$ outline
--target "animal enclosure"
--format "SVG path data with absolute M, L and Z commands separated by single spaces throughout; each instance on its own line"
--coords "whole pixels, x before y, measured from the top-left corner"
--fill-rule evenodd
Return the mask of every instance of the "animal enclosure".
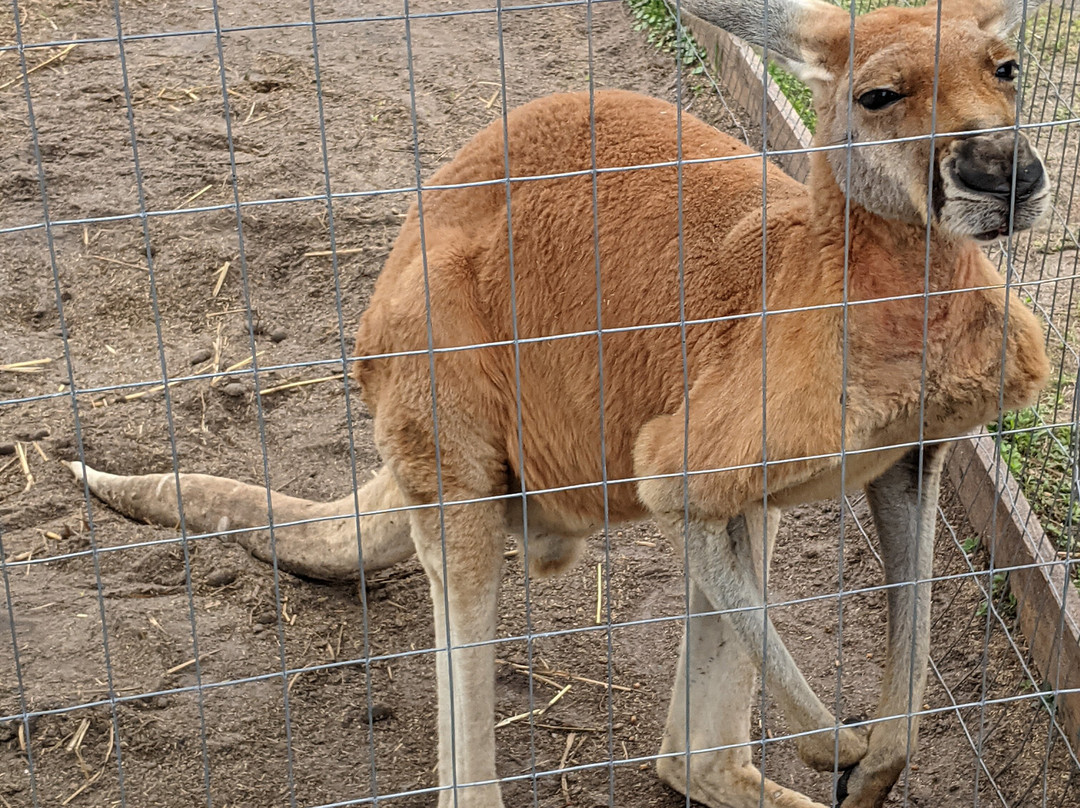
M 509 110 L 551 92 L 629 89 L 666 99 L 762 152 L 768 130 L 712 79 L 700 52 L 655 49 L 625 4 L 600 0 L 506 4 L 461 0 L 172 4 L 20 1 L 0 23 L 0 142 L 0 310 L 0 805 L 86 805 L 432 805 L 437 787 L 434 641 L 425 575 L 415 558 L 351 585 L 316 584 L 255 560 L 230 538 L 133 523 L 87 495 L 60 461 L 80 460 L 118 475 L 182 470 L 234 477 L 306 499 L 331 500 L 366 482 L 379 463 L 369 416 L 348 373 L 358 321 L 418 188 L 471 137 Z M 564 577 L 526 580 L 519 550 L 508 542 L 496 652 L 497 768 L 506 805 L 686 805 L 653 771 L 688 601 L 681 556 L 651 524 L 604 529 Z M 1007 570 L 995 563 L 954 492 L 945 486 L 935 548 L 929 687 L 921 705 L 920 743 L 889 805 L 1073 805 L 1078 798 L 1077 738 L 1061 722 L 1061 682 L 1043 680 L 1019 628 Z M 1054 379 L 1035 406 L 996 422 L 1003 465 L 1015 474 L 1057 546 L 1056 564 L 1074 580 L 1076 457 L 1074 285 L 1076 279 L 1077 21 L 1072 4 L 1056 2 L 1030 12 L 1021 53 L 1020 124 L 1046 160 L 1055 203 L 1043 227 L 990 247 L 1013 288 L 1044 320 Z M 768 583 L 768 611 L 814 689 L 839 717 L 872 714 L 881 677 L 886 595 L 868 505 L 860 490 L 842 499 L 797 507 L 785 517 Z M 771 779 L 828 804 L 835 778 L 802 765 L 784 717 L 766 694 L 754 712 L 754 760 Z

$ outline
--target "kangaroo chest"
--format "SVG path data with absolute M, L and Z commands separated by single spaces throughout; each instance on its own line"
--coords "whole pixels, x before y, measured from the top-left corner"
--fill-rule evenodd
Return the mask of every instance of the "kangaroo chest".
M 914 295 L 880 293 L 870 300 L 856 300 L 848 311 L 846 375 L 842 403 L 846 417 L 823 428 L 821 424 L 803 424 L 805 430 L 816 430 L 821 439 L 820 453 L 835 453 L 809 478 L 776 497 L 779 505 L 835 496 L 844 476 L 846 490 L 854 490 L 876 478 L 919 441 L 937 441 L 960 437 L 995 418 L 1002 408 L 1009 409 L 1028 403 L 1042 382 L 1046 360 L 1038 322 L 1017 298 L 1008 301 L 992 268 L 985 273 L 970 273 L 950 290 Z M 837 338 L 838 354 L 844 338 L 842 332 Z

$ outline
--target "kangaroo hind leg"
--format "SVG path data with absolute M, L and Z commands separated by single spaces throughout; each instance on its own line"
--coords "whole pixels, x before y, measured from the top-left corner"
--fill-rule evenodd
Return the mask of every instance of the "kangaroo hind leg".
M 682 640 L 667 722 L 657 765 L 658 777 L 670 786 L 696 802 L 715 808 L 821 808 L 819 804 L 799 793 L 767 780 L 752 762 L 750 729 L 751 709 L 757 690 L 755 686 L 759 666 L 727 615 L 709 614 L 718 610 L 696 583 L 691 582 L 689 627 Z M 770 508 L 766 536 L 760 507 L 748 515 L 751 557 L 759 580 L 762 562 L 771 554 L 779 523 L 780 511 Z
M 499 496 L 506 490 L 506 463 L 490 425 L 475 417 L 480 408 L 467 406 L 469 388 L 454 381 L 471 377 L 468 373 L 444 374 L 446 381 L 438 390 L 456 405 L 438 408 L 438 422 L 422 409 L 423 395 L 410 394 L 409 385 L 427 385 L 422 364 L 415 375 L 395 378 L 393 406 L 379 406 L 374 431 L 380 450 L 414 508 L 409 511 L 412 538 L 429 583 L 433 609 L 438 718 L 438 779 L 440 808 L 502 808 L 496 772 L 495 723 L 495 645 L 498 591 L 503 567 L 507 520 L 506 500 Z
M 888 628 L 886 644 L 886 663 L 877 715 L 870 734 L 868 753 L 841 783 L 838 790 L 845 808 L 880 808 L 907 764 L 917 742 L 918 712 L 926 686 L 931 624 L 930 618 L 934 544 L 941 474 L 948 446 L 936 445 L 912 449 L 906 456 L 866 488 L 884 561 L 887 589 Z

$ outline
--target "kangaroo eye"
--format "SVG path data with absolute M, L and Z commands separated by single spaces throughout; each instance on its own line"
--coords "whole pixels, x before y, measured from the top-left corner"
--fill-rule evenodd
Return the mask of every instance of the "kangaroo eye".
M 1014 60 L 1009 60 L 997 66 L 995 71 L 995 75 L 998 79 L 1006 81 L 1014 81 L 1018 77 L 1019 67 L 1018 63 Z
M 888 89 L 880 88 L 868 91 L 859 96 L 858 103 L 867 110 L 875 111 L 890 106 L 905 97 L 901 93 Z

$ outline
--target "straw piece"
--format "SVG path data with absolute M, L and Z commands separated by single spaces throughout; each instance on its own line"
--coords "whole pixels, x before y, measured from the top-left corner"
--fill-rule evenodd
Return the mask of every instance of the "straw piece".
M 290 389 L 303 387 L 334 380 L 339 380 L 343 378 L 343 374 L 338 373 L 330 376 L 321 377 L 313 379 L 300 380 L 271 387 L 260 390 L 260 395 L 266 395 Z
M 78 43 L 67 46 L 57 54 L 55 54 L 36 65 L 26 70 L 26 76 L 53 63 L 63 59 L 76 47 Z M 11 86 L 21 79 L 21 75 L 0 85 L 0 91 L 4 90 Z
M 254 359 L 264 354 L 266 350 L 256 352 L 255 357 L 249 356 L 227 367 L 211 380 L 210 386 L 215 388 L 224 375 L 244 367 L 252 363 Z
M 566 685 L 543 707 L 534 709 L 534 710 L 508 717 L 497 723 L 494 727 L 497 729 L 530 717 L 530 716 L 541 717 L 571 689 L 572 685 Z
M 596 598 L 595 624 L 602 624 L 602 564 L 597 562 L 597 575 Z
M 114 733 L 114 726 L 110 722 L 109 727 L 109 734 L 106 746 L 106 753 L 102 765 L 103 770 L 108 763 L 112 753 L 115 738 Z
M 303 254 L 303 258 L 318 257 L 324 257 L 331 256 L 335 254 L 340 255 L 345 255 L 358 253 L 363 251 L 364 248 L 356 247 L 358 248 L 341 248 L 334 250 L 326 250 L 310 251 Z
M 287 694 L 291 694 L 293 687 L 297 681 L 300 677 L 305 671 L 297 671 L 289 680 L 287 686 Z
M 216 271 L 217 277 L 212 293 L 213 298 L 217 297 L 223 285 L 230 267 L 230 261 L 225 261 L 223 265 Z
M 92 259 L 114 264 L 141 271 L 145 271 L 146 267 L 142 265 L 111 258 L 104 256 L 94 254 L 87 256 Z
M 46 357 L 41 359 L 29 360 L 14 363 L 4 364 L 0 364 L 0 372 L 25 373 L 40 373 L 44 372 L 44 368 L 39 366 L 51 363 L 54 359 Z
M 499 659 L 496 663 L 507 665 L 517 672 L 525 673 L 535 680 L 552 687 L 557 690 L 561 688 L 560 684 L 549 678 L 529 670 L 527 666 Z
M 140 399 L 147 396 L 161 391 L 165 389 L 166 385 L 156 385 L 133 393 L 122 396 L 122 401 L 131 401 Z M 180 380 L 169 381 L 167 386 L 171 387 L 179 383 Z
M 67 798 L 60 805 L 66 806 L 82 793 L 96 782 L 105 773 L 111 754 L 115 736 L 113 727 L 110 723 L 109 730 L 109 734 L 106 746 L 106 752 L 100 769 Z M 84 719 L 80 729 L 79 744 L 81 745 L 82 739 L 85 735 L 86 728 L 89 728 L 89 719 Z M 74 750 L 80 762 L 84 764 L 76 746 Z
M 27 459 L 26 450 L 21 441 L 15 444 L 17 458 L 18 458 L 22 471 L 27 481 L 24 489 L 24 493 L 32 488 L 35 481 L 32 473 L 31 473 Z
M 73 793 L 61 802 L 61 806 L 66 806 L 70 803 L 83 792 L 95 783 L 105 771 L 105 767 L 102 767 L 98 772 L 91 777 Z
M 183 207 L 197 199 L 211 189 L 214 185 L 208 184 L 188 197 L 177 206 L 178 209 Z M 187 94 L 191 96 L 194 100 L 198 100 L 197 96 L 189 92 Z
M 246 312 L 245 307 L 235 307 L 237 308 L 225 309 L 219 311 L 206 313 L 206 318 L 214 317 L 218 317 L 230 314 Z
M 534 678 L 539 674 L 545 676 L 559 678 L 564 678 L 605 688 L 609 688 L 609 683 L 570 673 L 566 671 L 552 669 L 545 664 L 543 668 L 538 668 L 534 667 L 532 671 Z M 633 692 L 633 688 L 612 683 L 610 685 L 611 689 L 626 692 Z M 508 662 L 504 662 L 517 670 L 528 671 L 528 667 L 519 663 Z
M 167 670 L 165 675 L 172 675 L 196 664 L 196 661 L 202 662 L 204 660 L 219 653 L 221 649 L 216 650 L 199 655 L 197 659 L 193 658 L 185 662 L 179 664 Z
M 90 718 L 83 718 L 78 728 L 67 745 L 66 751 L 78 754 L 86 734 L 90 725 Z
M 569 806 L 571 802 L 568 786 L 567 776 L 565 770 L 568 759 L 575 740 L 577 736 L 575 732 L 570 732 L 567 737 L 564 749 L 559 765 L 559 770 L 563 772 L 561 775 L 561 788 L 565 804 Z

